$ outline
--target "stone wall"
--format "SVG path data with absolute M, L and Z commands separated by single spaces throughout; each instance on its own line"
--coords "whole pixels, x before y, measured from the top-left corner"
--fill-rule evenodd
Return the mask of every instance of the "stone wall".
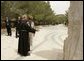
M 71 1 L 70 4 L 69 12 L 68 17 L 69 22 L 68 27 L 68 37 L 64 42 L 64 55 L 63 53 L 64 57 L 63 55 L 64 60 L 78 60 L 83 59 L 83 2 L 81 1 Z

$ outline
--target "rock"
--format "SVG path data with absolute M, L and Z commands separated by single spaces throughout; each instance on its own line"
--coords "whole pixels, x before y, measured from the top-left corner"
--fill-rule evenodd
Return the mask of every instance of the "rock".
M 64 42 L 64 55 L 63 53 L 64 60 L 83 60 L 83 1 L 71 1 L 70 4 L 69 12 L 68 16 L 70 16 L 68 18 L 69 22 L 68 27 L 68 37 Z

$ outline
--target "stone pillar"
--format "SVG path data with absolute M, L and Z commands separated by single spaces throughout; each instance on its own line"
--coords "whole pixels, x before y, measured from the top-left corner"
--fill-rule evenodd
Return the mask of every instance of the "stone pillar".
M 68 14 L 68 18 L 69 22 L 68 27 L 68 37 L 64 42 L 64 55 L 63 53 L 64 57 L 63 55 L 64 60 L 79 60 L 83 59 L 83 1 L 71 1 L 70 4 L 70 6 Z

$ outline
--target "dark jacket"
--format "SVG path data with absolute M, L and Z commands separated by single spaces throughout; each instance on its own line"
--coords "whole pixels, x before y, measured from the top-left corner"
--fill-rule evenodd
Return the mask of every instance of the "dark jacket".
M 17 20 L 16 19 L 15 24 L 16 29 L 19 29 L 20 21 L 21 20 Z
M 8 18 L 8 22 L 7 20 L 5 21 L 6 25 L 6 27 L 11 27 L 11 22 Z

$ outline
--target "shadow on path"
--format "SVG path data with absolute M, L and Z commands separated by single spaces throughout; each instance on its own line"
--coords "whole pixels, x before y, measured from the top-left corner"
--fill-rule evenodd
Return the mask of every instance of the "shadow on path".
M 54 50 L 49 50 L 39 51 L 32 54 L 34 54 L 43 58 L 45 58 L 49 60 L 63 60 L 63 50 L 61 49 L 52 49 Z

